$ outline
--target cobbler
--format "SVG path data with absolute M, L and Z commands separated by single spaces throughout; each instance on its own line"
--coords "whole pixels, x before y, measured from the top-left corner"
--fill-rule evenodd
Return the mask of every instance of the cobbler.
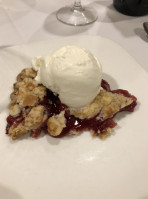
M 25 68 L 17 77 L 17 81 L 14 85 L 14 89 L 10 96 L 11 100 L 9 107 L 9 112 L 10 114 L 7 118 L 7 122 L 6 133 L 14 140 L 25 134 L 30 133 L 32 137 L 38 137 L 42 131 L 43 132 L 47 133 L 51 136 L 56 137 L 61 137 L 66 135 L 77 134 L 81 133 L 85 130 L 89 130 L 94 135 L 104 138 L 108 135 L 111 134 L 113 129 L 117 124 L 113 119 L 115 115 L 119 112 L 123 111 L 127 111 L 132 112 L 137 104 L 137 100 L 135 96 L 131 95 L 128 91 L 120 89 L 115 90 L 111 90 L 109 84 L 104 80 L 102 80 L 101 85 L 101 90 L 91 104 L 86 107 L 79 109 L 71 109 L 65 105 L 61 103 L 61 102 L 56 94 L 49 90 L 41 84 L 38 84 L 35 79 L 36 75 L 37 75 L 36 71 L 31 68 Z

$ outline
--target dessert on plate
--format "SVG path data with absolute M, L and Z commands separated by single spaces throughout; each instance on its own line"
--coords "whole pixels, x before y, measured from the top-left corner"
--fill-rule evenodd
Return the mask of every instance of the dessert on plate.
M 7 118 L 7 122 L 6 133 L 11 136 L 14 140 L 25 134 L 30 133 L 32 137 L 38 137 L 42 131 L 54 137 L 61 137 L 66 135 L 79 134 L 85 130 L 89 130 L 95 135 L 104 138 L 111 133 L 116 124 L 113 119 L 118 112 L 125 111 L 133 112 L 138 100 L 127 91 L 122 89 L 112 90 L 107 82 L 102 79 L 102 71 L 101 64 L 93 54 L 86 49 L 75 46 L 66 46 L 52 53 L 50 53 L 45 57 L 37 57 L 32 60 L 32 67 L 23 69 L 17 77 L 17 80 L 13 87 L 14 89 L 10 96 L 11 101 L 9 105 L 9 115 Z

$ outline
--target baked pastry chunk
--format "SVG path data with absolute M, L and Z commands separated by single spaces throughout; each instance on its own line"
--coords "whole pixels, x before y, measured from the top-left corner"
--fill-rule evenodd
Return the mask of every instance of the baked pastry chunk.
M 36 72 L 31 68 L 25 68 L 17 77 L 17 81 L 14 85 L 14 90 L 10 96 L 11 101 L 9 105 L 9 112 L 10 114 L 7 118 L 7 122 L 6 133 L 11 136 L 14 140 L 27 133 L 31 133 L 32 137 L 38 137 L 42 130 L 52 136 L 56 137 L 60 137 L 69 134 L 78 134 L 85 130 L 89 130 L 95 135 L 101 138 L 105 137 L 111 133 L 113 128 L 116 126 L 116 122 L 113 121 L 113 117 L 119 112 L 124 111 L 128 111 L 132 112 L 137 104 L 137 100 L 135 96 L 131 95 L 128 91 L 120 89 L 111 91 L 109 84 L 103 79 L 101 85 L 102 88 L 100 92 L 96 97 L 92 103 L 86 107 L 78 110 L 73 110 L 61 103 L 57 95 L 56 95 L 42 85 L 37 83 L 34 78 L 36 77 Z

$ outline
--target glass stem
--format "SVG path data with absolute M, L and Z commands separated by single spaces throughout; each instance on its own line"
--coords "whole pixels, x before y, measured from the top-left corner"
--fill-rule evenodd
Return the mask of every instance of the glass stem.
M 75 0 L 73 7 L 73 10 L 79 10 L 79 11 L 83 10 L 81 3 L 81 0 Z

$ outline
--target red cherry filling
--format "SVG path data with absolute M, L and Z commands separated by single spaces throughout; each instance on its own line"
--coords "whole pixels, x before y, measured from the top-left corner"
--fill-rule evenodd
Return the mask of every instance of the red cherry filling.
M 71 130 L 81 132 L 79 131 L 86 130 L 93 130 L 96 134 L 97 132 L 101 133 L 105 132 L 105 130 L 109 128 L 113 128 L 117 125 L 116 124 L 111 117 L 103 121 L 101 119 L 99 120 L 96 119 L 97 115 L 95 117 L 88 119 L 80 119 L 70 115 L 69 111 L 67 111 L 67 106 L 61 103 L 61 102 L 58 97 L 58 95 L 54 95 L 50 90 L 47 90 L 47 94 L 44 98 L 39 104 L 44 106 L 45 107 L 45 111 L 48 117 L 47 118 L 37 129 L 32 132 L 32 137 L 37 137 L 40 135 L 42 128 L 45 132 L 47 129 L 47 124 L 46 124 L 49 117 L 59 114 L 61 111 L 65 110 L 66 126 L 63 130 L 59 137 L 63 136 L 69 133 L 70 133 Z M 115 90 L 111 91 L 110 86 L 105 80 L 102 80 L 101 85 L 101 87 L 105 90 L 109 92 L 120 94 L 133 100 L 132 104 L 120 110 L 121 111 L 130 111 L 130 112 L 134 111 L 134 109 L 137 103 L 136 100 L 137 100 L 135 96 L 131 95 L 128 91 L 120 89 Z M 15 127 L 21 122 L 25 119 L 21 116 L 23 115 L 21 113 L 18 117 L 13 117 L 9 115 L 7 118 L 7 122 L 6 133 L 8 133 L 9 129 L 12 125 L 15 125 Z
M 74 131 L 79 132 L 86 130 L 93 130 L 93 132 L 98 133 L 96 132 L 102 133 L 108 128 L 113 128 L 117 125 L 116 124 L 111 118 L 104 120 L 106 121 L 96 120 L 96 116 L 90 119 L 84 119 L 82 120 L 73 116 L 68 116 L 70 117 L 66 117 L 67 121 L 66 123 L 66 127 L 64 128 L 62 132 L 58 137 L 61 137 L 65 135 L 70 133 L 70 131 Z
M 119 89 L 115 90 L 111 90 L 110 87 L 110 86 L 107 81 L 102 79 L 101 86 L 103 89 L 109 92 L 120 94 L 124 96 L 132 99 L 133 100 L 132 104 L 129 104 L 131 105 L 124 107 L 126 108 L 121 109 L 120 112 L 122 111 L 126 111 L 133 112 L 135 107 L 137 104 L 137 98 L 129 93 L 127 90 Z
M 18 115 L 20 116 L 14 117 L 10 115 L 7 117 L 7 123 L 6 130 L 6 134 L 8 134 L 9 129 L 13 124 L 15 128 L 16 127 L 20 124 L 18 123 L 21 123 L 24 119 L 22 116 L 22 114 Z

